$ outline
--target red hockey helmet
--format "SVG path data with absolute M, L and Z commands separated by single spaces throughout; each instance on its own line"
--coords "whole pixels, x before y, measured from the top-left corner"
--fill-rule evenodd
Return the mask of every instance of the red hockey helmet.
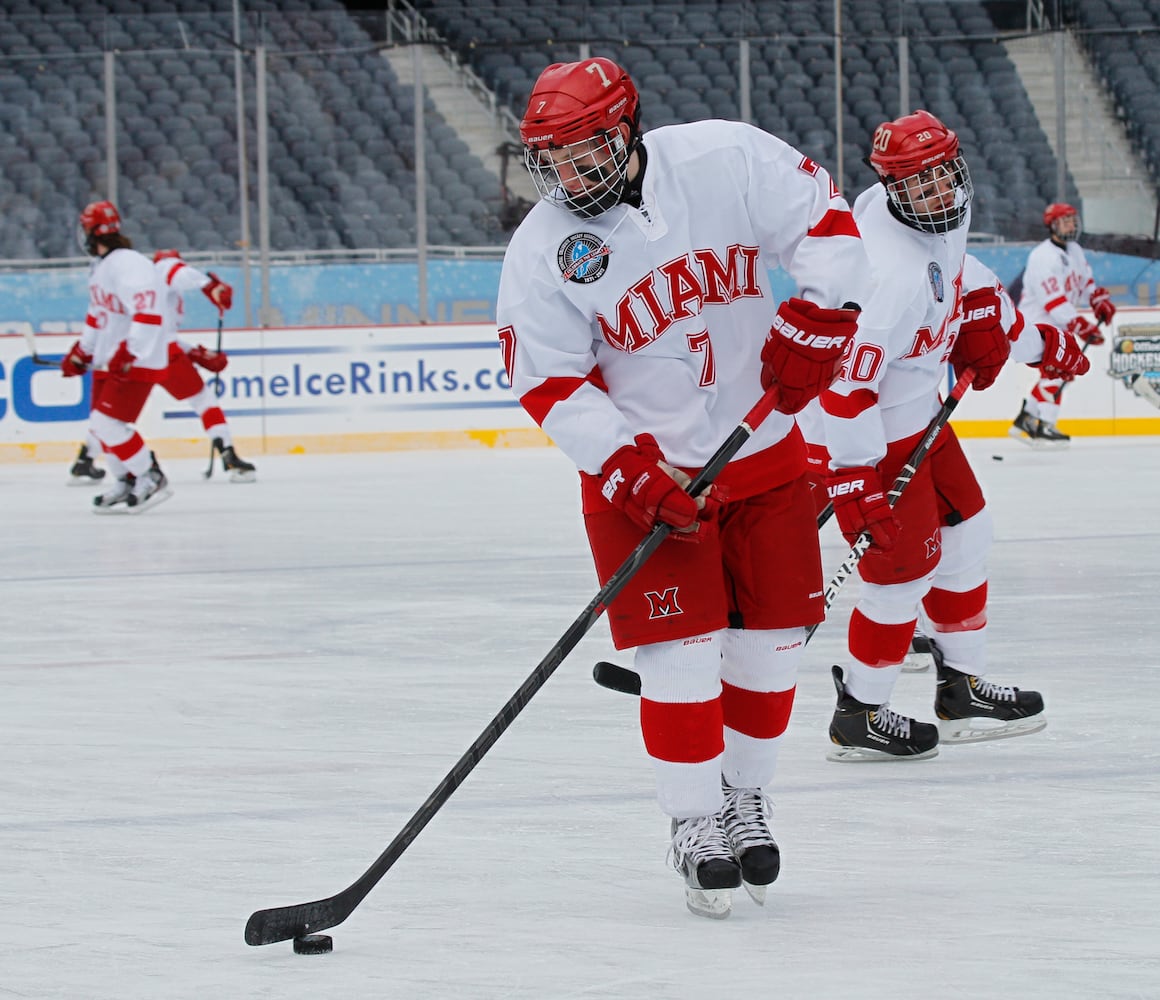
M 946 233 L 959 227 L 965 219 L 974 188 L 965 161 L 961 154 L 957 135 L 932 114 L 922 109 L 882 124 L 875 130 L 868 162 L 886 188 L 893 211 L 903 222 L 918 230 L 935 233 Z
M 1048 228 L 1052 236 L 1064 242 L 1074 241 L 1078 238 L 1082 230 L 1082 225 L 1077 208 L 1067 203 L 1052 203 L 1045 208 L 1043 216 L 1044 225 Z
M 534 149 L 559 148 L 610 132 L 623 120 L 635 127 L 639 117 L 639 95 L 628 74 L 608 58 L 594 58 L 578 62 L 552 64 L 542 72 L 533 88 L 520 128 L 523 144 Z
M 155 251 L 153 258 L 154 263 L 167 259 L 180 259 L 181 255 L 177 249 L 163 249 Z
M 594 58 L 572 63 L 556 63 L 544 69 L 533 88 L 519 131 L 525 148 L 525 162 L 543 199 L 591 219 L 615 205 L 626 182 L 628 160 L 639 137 L 639 95 L 627 72 L 607 58 Z
M 80 215 L 80 224 L 86 236 L 102 236 L 120 232 L 121 218 L 116 208 L 110 200 L 91 202 L 82 211 Z

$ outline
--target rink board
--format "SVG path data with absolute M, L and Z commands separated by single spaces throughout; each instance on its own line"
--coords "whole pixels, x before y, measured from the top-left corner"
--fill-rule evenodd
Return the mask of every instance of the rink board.
M 512 397 L 493 324 L 336 327 L 231 330 L 223 341 L 231 360 L 214 389 L 243 454 L 320 453 L 448 448 L 541 446 L 549 442 Z M 62 461 L 73 455 L 84 434 L 89 405 L 89 379 L 64 379 L 55 367 L 35 363 L 22 336 L 0 333 L 0 461 Z M 1088 349 L 1093 371 L 1065 389 L 1062 428 L 1074 435 L 1160 434 L 1160 413 L 1108 376 L 1110 344 Z M 1003 436 L 1035 381 L 1034 369 L 1008 364 L 991 390 L 966 395 L 953 422 L 962 437 Z M 149 442 L 167 456 L 192 458 L 206 447 L 197 415 L 162 391 L 154 392 L 137 426 Z M 40 334 L 36 345 L 42 359 L 59 359 L 73 341 L 73 335 Z M 1121 309 L 1116 324 L 1160 324 L 1160 309 Z M 214 346 L 216 331 L 195 331 L 184 335 L 188 341 Z

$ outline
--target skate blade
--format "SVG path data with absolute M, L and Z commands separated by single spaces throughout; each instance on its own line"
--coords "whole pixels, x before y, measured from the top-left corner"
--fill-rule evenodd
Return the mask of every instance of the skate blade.
M 126 502 L 122 500 L 114 504 L 106 506 L 98 506 L 94 505 L 91 509 L 94 514 L 103 515 L 121 515 L 130 513 L 132 509 L 127 506 Z
M 917 761 L 929 759 L 938 755 L 938 745 L 929 750 L 918 754 L 902 755 L 895 755 L 868 748 L 855 747 L 835 746 L 826 754 L 826 759 L 833 762 L 854 763 L 887 763 Z
M 173 495 L 173 490 L 167 487 L 163 487 L 138 504 L 127 508 L 127 513 L 134 514 L 139 514 L 156 506 L 164 502 Z
M 242 472 L 234 471 L 229 472 L 229 481 L 233 483 L 251 483 L 256 482 L 256 471 L 246 471 Z
M 764 906 L 767 898 L 768 885 L 757 885 L 743 881 L 743 886 L 753 902 L 760 906 Z
M 902 662 L 901 669 L 902 673 L 917 673 L 926 672 L 930 667 L 934 658 L 928 654 L 916 654 L 912 653 L 907 655 Z
M 981 718 L 972 718 L 960 720 L 938 720 L 941 742 L 951 744 L 977 743 L 1033 734 L 1046 728 L 1047 721 L 1044 715 L 1039 714 L 1027 718 L 1003 721 Z
M 70 476 L 66 484 L 68 487 L 83 487 L 90 486 L 95 487 L 103 484 L 103 477 L 96 479 L 87 476 L 79 477 L 72 477 Z
M 724 919 L 729 916 L 732 906 L 732 889 L 718 889 L 714 890 L 702 889 L 686 886 L 686 904 L 689 911 L 695 915 L 712 919 Z

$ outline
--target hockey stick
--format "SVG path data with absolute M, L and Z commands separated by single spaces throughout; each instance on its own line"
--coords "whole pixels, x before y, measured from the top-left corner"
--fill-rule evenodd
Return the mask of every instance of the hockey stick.
M 951 416 L 975 375 L 974 369 L 966 368 L 957 380 L 951 391 L 899 473 L 887 495 L 888 502 L 892 508 L 906 489 L 920 465 Z M 593 667 L 593 677 L 598 685 L 624 694 L 639 695 L 641 691 L 640 675 L 630 669 L 607 661 L 600 661 Z M 829 611 L 839 591 L 852 574 L 871 543 L 871 534 L 867 531 L 860 534 L 824 592 L 825 612 Z M 808 628 L 803 645 L 808 643 L 820 625 L 814 624 Z M 819 528 L 832 511 L 831 503 L 819 518 Z
M 1135 372 L 1120 377 L 1122 383 L 1138 397 L 1150 403 L 1160 410 L 1160 394 L 1143 372 Z
M 60 367 L 59 363 L 40 357 L 37 351 L 35 336 L 31 329 L 25 328 L 22 332 L 28 346 L 31 357 L 31 360 L 34 365 L 45 367 Z
M 299 937 L 338 925 L 346 919 L 400 857 L 542 687 L 566 657 L 672 530 L 669 525 L 658 521 L 635 548 L 447 774 L 373 864 L 355 882 L 332 897 L 303 904 L 259 910 L 250 916 L 245 929 L 245 942 L 251 945 L 262 945 Z M 726 465 L 772 411 L 778 396 L 775 389 L 767 390 L 688 486 L 687 493 L 695 497 L 714 481 Z
M 1055 394 L 1055 404 L 1060 405 L 1063 389 L 1069 384 L 1068 380 L 1061 383 Z M 1091 341 L 1085 340 L 1081 348 L 1081 355 L 1086 355 L 1088 349 L 1091 345 Z M 1097 329 L 1103 325 L 1103 321 L 1097 320 L 1096 325 Z
M 216 450 L 212 440 L 208 466 L 203 475 L 206 480 L 210 479 L 213 474 Z M 215 352 L 220 354 L 222 347 L 222 337 L 223 315 L 219 309 L 219 316 L 217 328 L 217 335 Z M 211 384 L 215 387 L 215 401 L 218 394 L 217 391 L 221 384 L 220 372 L 215 374 Z

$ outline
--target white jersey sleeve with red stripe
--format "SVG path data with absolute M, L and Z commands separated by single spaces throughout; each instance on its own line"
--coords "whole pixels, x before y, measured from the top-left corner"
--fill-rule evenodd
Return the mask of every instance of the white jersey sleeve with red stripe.
M 1078 308 L 1086 308 L 1094 285 L 1093 274 L 1082 247 L 1074 241 L 1061 248 L 1048 239 L 1038 244 L 1029 254 L 1023 275 L 1023 288 L 1019 306 L 1029 324 L 1047 323 L 1063 329 L 1078 315 Z
M 202 289 L 210 280 L 209 276 L 192 265 L 179 258 L 170 257 L 159 260 L 154 263 L 162 288 L 162 316 L 165 336 L 168 342 L 178 342 L 177 333 L 184 316 L 184 306 L 182 293 Z
M 529 214 L 511 240 L 504 261 L 498 300 L 499 336 L 513 390 L 525 409 L 582 471 L 595 474 L 614 451 L 645 431 L 654 435 L 671 464 L 696 468 L 704 464 L 761 394 L 760 351 L 777 309 L 767 271 L 781 265 L 809 298 L 828 308 L 865 297 L 869 266 L 848 208 L 825 171 L 781 140 L 741 122 L 707 121 L 661 128 L 646 135 L 647 160 L 640 209 L 621 204 L 593 220 L 582 220 L 562 208 L 541 201 Z M 748 441 L 739 457 L 751 456 L 796 435 L 792 418 L 775 411 Z
M 90 300 L 82 346 L 93 354 L 95 367 L 103 367 L 123 340 L 136 359 L 134 368 L 161 370 L 167 366 L 167 343 L 163 331 L 161 312 L 161 288 L 152 261 L 132 249 L 121 248 L 112 251 L 93 263 L 89 281 Z

